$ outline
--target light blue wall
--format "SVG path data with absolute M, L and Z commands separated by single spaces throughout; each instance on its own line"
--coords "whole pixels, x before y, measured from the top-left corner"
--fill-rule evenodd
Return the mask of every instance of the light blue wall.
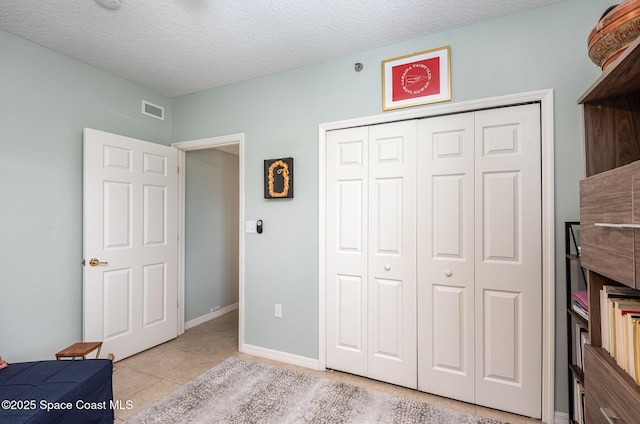
M 239 194 L 239 156 L 214 149 L 187 151 L 186 156 L 185 193 L 186 223 L 185 246 L 185 320 L 189 321 L 210 313 L 212 308 L 216 309 L 237 303 L 239 299 L 238 272 L 239 245 L 238 240 Z
M 601 72 L 588 58 L 586 48 L 588 33 L 611 2 L 607 0 L 569 0 L 558 4 L 377 49 L 348 57 L 173 99 L 173 139 L 177 141 L 242 132 L 246 135 L 246 219 L 264 219 L 266 232 L 262 235 L 246 234 L 245 317 L 245 343 L 312 358 L 318 358 L 318 263 L 317 259 L 318 227 L 318 124 L 381 113 L 381 60 L 447 45 L 451 45 L 452 69 L 452 102 L 457 102 L 550 88 L 554 89 L 555 152 L 556 280 L 556 409 L 567 411 L 567 382 L 564 298 L 563 222 L 579 218 L 578 180 L 582 177 L 582 139 L 581 112 L 576 100 Z M 262 195 L 262 159 L 290 156 L 295 158 L 295 198 L 289 201 L 266 201 Z M 283 317 L 279 320 L 272 315 L 275 302 L 283 305 Z M 364 63 L 364 70 L 358 74 L 352 69 L 355 62 Z
M 170 142 L 171 103 L 170 99 L 0 30 L 0 355 L 10 361 L 53 359 L 55 352 L 74 342 L 81 340 L 82 299 L 82 129 L 89 127 L 165 144 Z M 168 118 L 165 122 L 140 114 L 142 98 L 164 107 Z

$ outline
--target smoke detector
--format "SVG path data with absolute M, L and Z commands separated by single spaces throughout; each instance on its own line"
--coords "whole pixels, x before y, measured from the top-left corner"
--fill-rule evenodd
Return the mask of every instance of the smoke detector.
M 99 5 L 107 9 L 111 10 L 115 10 L 119 9 L 121 5 L 121 1 L 119 0 L 95 0 Z

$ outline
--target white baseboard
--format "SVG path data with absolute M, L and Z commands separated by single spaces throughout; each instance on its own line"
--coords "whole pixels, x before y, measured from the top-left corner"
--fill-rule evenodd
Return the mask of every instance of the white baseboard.
M 554 422 L 554 424 L 570 424 L 569 417 L 568 413 L 564 412 L 555 411 Z
M 242 345 L 242 352 L 251 355 L 272 360 L 316 370 L 320 369 L 318 359 L 309 358 L 289 353 L 246 344 Z
M 236 304 L 229 305 L 216 310 L 212 312 L 186 322 L 184 328 L 189 329 L 206 322 L 219 317 L 239 308 L 239 303 L 234 303 Z

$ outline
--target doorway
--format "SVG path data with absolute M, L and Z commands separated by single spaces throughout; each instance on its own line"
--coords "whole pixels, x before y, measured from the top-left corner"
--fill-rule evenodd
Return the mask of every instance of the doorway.
M 179 248 L 179 299 L 178 313 L 180 317 L 178 334 L 182 334 L 186 329 L 239 308 L 238 329 L 239 343 L 238 350 L 243 351 L 244 320 L 242 311 L 244 287 L 244 240 L 240 225 L 244 220 L 244 134 L 232 134 L 232 135 L 181 142 L 172 144 L 179 152 L 179 229 L 180 233 Z M 207 174 L 224 178 L 224 182 L 216 181 L 217 191 L 224 191 L 224 184 L 233 185 L 233 175 L 237 175 L 237 205 L 214 205 L 217 212 L 207 215 L 207 211 L 188 210 L 187 177 L 190 167 L 194 172 L 198 167 L 199 178 L 205 179 Z M 227 269 L 215 278 L 237 280 L 237 293 L 229 293 L 234 288 L 228 280 L 216 288 L 206 287 L 207 282 L 196 283 L 201 286 L 189 293 L 186 279 L 190 279 L 189 272 L 193 275 L 202 275 L 208 272 L 205 268 L 211 264 L 206 264 L 202 268 L 202 259 L 190 262 L 189 249 L 198 249 L 194 246 L 204 246 L 204 254 L 217 256 L 212 262 L 219 261 L 224 262 L 224 257 L 238 260 L 237 270 Z M 230 241 L 231 249 L 222 250 L 209 240 L 201 240 L 194 244 L 187 240 L 191 232 L 192 236 L 198 233 L 190 230 L 189 220 L 201 220 L 210 218 L 211 229 L 216 230 L 226 229 L 222 235 Z M 200 181 L 195 184 L 188 182 L 196 198 L 191 204 L 207 208 L 217 201 L 211 197 L 209 199 L 199 196 L 198 190 L 207 190 L 207 186 L 211 187 L 213 181 Z M 224 165 L 225 170 L 220 168 L 222 163 L 235 161 L 225 161 L 225 157 L 230 158 L 237 157 L 237 169 Z M 187 302 L 194 306 L 196 316 L 187 316 L 186 306 Z M 206 298 L 202 301 L 195 305 L 193 299 Z M 214 291 L 216 299 L 210 297 Z M 238 299 L 235 303 L 227 299 Z M 200 256 L 198 252 L 192 256 Z

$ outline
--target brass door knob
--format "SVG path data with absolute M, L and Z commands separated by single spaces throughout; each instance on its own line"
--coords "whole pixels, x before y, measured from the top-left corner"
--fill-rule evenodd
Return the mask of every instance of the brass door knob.
M 108 264 L 108 262 L 104 262 L 100 261 L 96 258 L 91 258 L 89 262 L 89 265 L 93 267 L 99 265 L 103 264 L 104 265 Z

